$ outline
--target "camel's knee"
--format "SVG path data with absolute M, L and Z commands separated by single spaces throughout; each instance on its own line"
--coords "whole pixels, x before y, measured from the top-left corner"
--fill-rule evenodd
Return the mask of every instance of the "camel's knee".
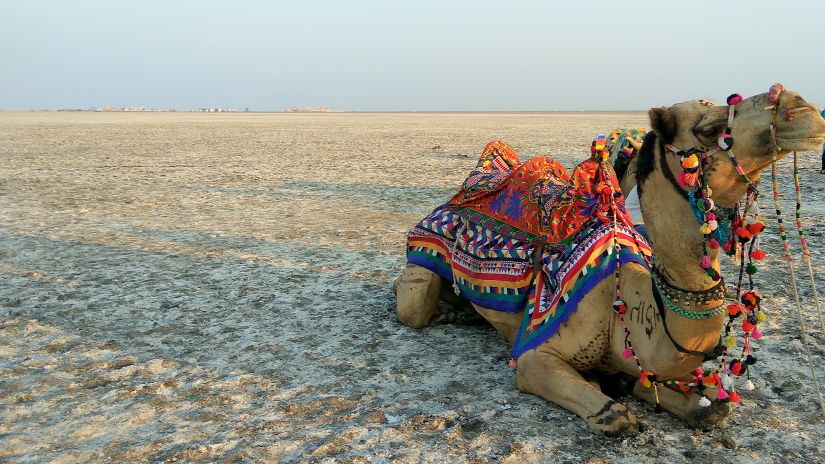
M 397 299 L 397 313 L 400 321 L 410 327 L 419 328 L 427 325 L 437 309 L 441 284 L 441 278 L 432 272 L 419 266 L 413 265 L 408 265 L 404 272 L 394 283 L 394 289 Z

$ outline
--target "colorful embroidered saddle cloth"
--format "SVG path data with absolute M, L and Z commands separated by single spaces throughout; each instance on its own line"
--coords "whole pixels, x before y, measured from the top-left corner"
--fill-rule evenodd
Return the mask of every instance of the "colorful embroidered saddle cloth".
M 636 262 L 646 267 L 652 253 L 646 241 L 635 231 L 624 207 L 624 201 L 612 170 L 603 170 L 595 159 L 591 158 L 578 165 L 570 176 L 561 164 L 550 158 L 538 157 L 522 163 L 513 149 L 498 140 L 487 145 L 476 168 L 472 170 L 457 194 L 418 223 L 408 234 L 407 262 L 429 269 L 448 281 L 471 302 L 483 307 L 504 312 L 524 312 L 523 321 L 514 349 L 514 358 L 546 341 L 570 315 L 585 294 L 615 269 L 616 258 L 622 263 Z M 615 240 L 619 243 L 619 253 L 614 248 L 614 224 L 610 196 L 615 196 L 616 212 Z

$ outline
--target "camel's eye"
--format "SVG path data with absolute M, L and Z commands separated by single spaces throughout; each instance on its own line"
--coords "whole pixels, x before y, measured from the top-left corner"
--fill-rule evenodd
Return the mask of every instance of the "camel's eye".
M 719 124 L 705 124 L 696 126 L 694 129 L 694 134 L 701 139 L 710 140 L 714 138 L 718 135 L 724 130 L 724 126 Z

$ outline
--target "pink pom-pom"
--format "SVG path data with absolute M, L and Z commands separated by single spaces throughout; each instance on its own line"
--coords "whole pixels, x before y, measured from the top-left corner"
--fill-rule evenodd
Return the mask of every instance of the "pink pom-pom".
M 705 256 L 703 256 L 701 261 L 700 262 L 700 266 L 704 269 L 708 269 L 711 265 L 711 263 L 709 258 L 706 254 Z
M 707 223 L 709 227 L 712 231 L 717 229 L 718 227 L 718 222 L 715 220 L 709 220 Z
M 756 340 L 758 340 L 762 338 L 762 334 L 758 327 L 759 326 L 755 326 L 752 331 L 751 333 L 751 337 Z
M 727 104 L 730 105 L 736 105 L 743 101 L 743 97 L 739 94 L 735 93 L 727 97 Z
M 804 237 L 803 236 L 800 240 L 800 241 L 803 246 L 807 246 L 808 244 L 808 240 Z
M 630 349 L 629 348 L 625 348 L 622 353 L 622 356 L 625 358 L 630 358 L 632 355 L 632 353 Z
M 718 387 L 717 399 L 719 400 L 723 400 L 728 398 L 729 396 L 727 392 L 723 389 L 720 387 L 719 389 Z
M 778 99 L 780 95 L 785 89 L 782 83 L 774 83 L 770 88 L 768 94 L 768 98 L 770 102 L 775 104 L 778 103 Z
M 716 220 L 717 218 L 715 214 L 713 213 L 709 213 L 707 214 L 707 218 L 710 222 L 712 220 Z

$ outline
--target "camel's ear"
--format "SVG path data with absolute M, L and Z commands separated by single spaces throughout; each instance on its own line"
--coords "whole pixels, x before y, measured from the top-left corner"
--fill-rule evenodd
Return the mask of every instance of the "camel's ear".
M 669 109 L 664 107 L 660 107 L 658 108 L 651 108 L 648 113 L 653 130 L 656 131 L 664 143 L 671 143 L 676 133 L 676 121 Z

